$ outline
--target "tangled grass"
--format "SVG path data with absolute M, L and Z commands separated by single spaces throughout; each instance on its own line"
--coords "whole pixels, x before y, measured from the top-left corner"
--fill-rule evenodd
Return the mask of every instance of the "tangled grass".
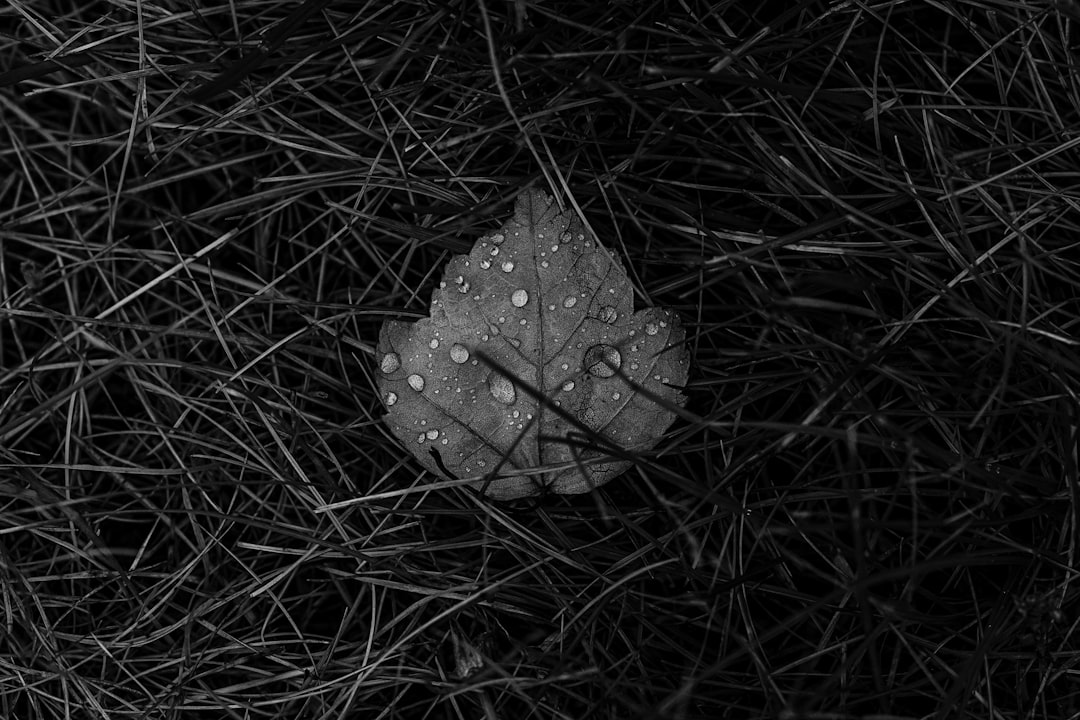
M 1076 1 L 992 0 L 845 2 L 409 2 L 10 2 L 0 9 L 0 169 L 0 715 L 11 718 L 784 718 L 1079 718 L 1076 638 L 1080 299 L 1080 83 Z M 639 297 L 683 314 L 693 357 L 687 414 L 629 474 L 592 494 L 501 506 L 461 489 L 439 490 L 381 425 L 372 344 L 384 318 L 423 311 L 442 264 L 504 218 L 515 194 L 530 183 L 573 199 L 629 269 Z

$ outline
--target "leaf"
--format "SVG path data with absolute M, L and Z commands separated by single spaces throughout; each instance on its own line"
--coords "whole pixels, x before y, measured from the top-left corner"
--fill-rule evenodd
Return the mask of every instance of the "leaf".
M 674 419 L 674 412 L 647 395 L 671 406 L 682 404 L 688 365 L 684 331 L 676 315 L 659 307 L 633 312 L 633 291 L 622 265 L 597 241 L 590 238 L 574 212 L 562 212 L 545 193 L 531 189 L 518 198 L 513 217 L 497 232 L 479 238 L 468 255 L 455 255 L 446 266 L 443 280 L 433 294 L 430 316 L 413 323 L 386 320 L 380 332 L 378 388 L 389 413 L 384 417 L 393 433 L 426 469 L 441 477 L 474 478 L 473 485 L 496 499 L 512 499 L 548 491 L 567 494 L 587 492 L 624 472 L 633 463 L 609 457 L 604 441 L 631 452 L 651 449 Z

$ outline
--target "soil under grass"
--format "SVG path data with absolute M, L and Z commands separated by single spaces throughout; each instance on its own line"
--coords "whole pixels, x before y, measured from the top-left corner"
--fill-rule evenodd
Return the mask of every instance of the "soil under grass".
M 10 2 L 0 8 L 0 713 L 4 718 L 487 718 L 822 718 L 1079 718 L 1077 580 L 1080 398 L 1080 5 L 1072 0 L 912 2 L 272 2 L 162 2 Z M 422 316 L 447 260 L 502 223 L 520 190 L 533 185 L 574 203 L 629 270 L 639 301 L 681 313 L 692 357 L 686 412 L 628 473 L 593 493 L 501 505 L 464 488 L 440 488 L 384 427 L 373 351 L 382 320 Z

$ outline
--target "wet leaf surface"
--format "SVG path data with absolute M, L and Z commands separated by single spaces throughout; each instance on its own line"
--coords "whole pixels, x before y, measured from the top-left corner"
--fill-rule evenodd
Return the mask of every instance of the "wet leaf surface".
M 386 321 L 381 330 L 378 349 L 378 388 L 389 413 L 384 417 L 393 433 L 432 474 L 475 479 L 475 486 L 496 499 L 512 499 L 547 492 L 584 493 L 623 473 L 632 463 L 611 458 L 596 435 L 627 452 L 651 449 L 676 416 L 666 405 L 683 405 L 688 363 L 684 331 L 675 314 L 657 307 L 633 312 L 633 289 L 620 262 L 589 235 L 573 211 L 560 212 L 556 203 L 541 191 L 531 190 L 519 196 L 513 217 L 499 230 L 478 239 L 470 253 L 452 257 L 432 298 L 431 315 L 416 322 Z

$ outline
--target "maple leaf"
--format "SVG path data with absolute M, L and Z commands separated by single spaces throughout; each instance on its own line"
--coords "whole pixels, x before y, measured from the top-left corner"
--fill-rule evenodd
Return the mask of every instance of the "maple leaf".
M 514 499 L 546 491 L 566 494 L 587 492 L 624 472 L 633 463 L 611 456 L 616 449 L 638 452 L 653 448 L 674 419 L 673 407 L 683 405 L 688 362 L 684 331 L 676 314 L 658 307 L 633 312 L 633 290 L 621 263 L 588 233 L 573 211 L 560 212 L 552 198 L 535 189 L 519 195 L 513 217 L 498 231 L 479 238 L 468 255 L 455 255 L 447 264 L 442 282 L 433 293 L 430 316 L 414 322 L 385 321 L 379 336 L 377 386 L 389 413 L 384 418 L 392 432 L 428 471 L 445 478 L 473 478 L 473 485 L 495 499 Z

